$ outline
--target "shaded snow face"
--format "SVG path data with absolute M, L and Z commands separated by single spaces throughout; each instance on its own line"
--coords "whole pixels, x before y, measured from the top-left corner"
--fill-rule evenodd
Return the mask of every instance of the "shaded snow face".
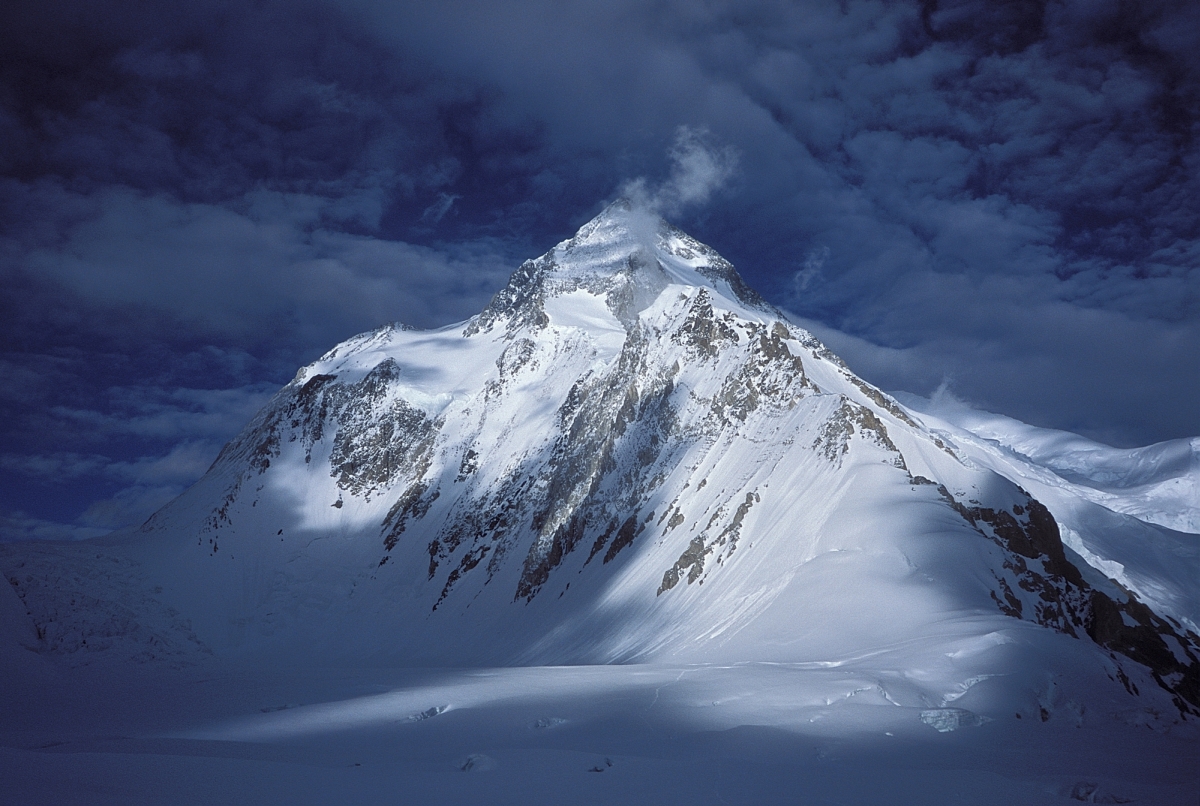
M 1055 519 L 1021 488 L 967 460 L 952 440 L 925 429 L 891 399 L 851 374 L 823 345 L 760 300 L 714 250 L 620 201 L 542 257 L 525 263 L 478 317 L 434 332 L 387 327 L 346 342 L 300 372 L 225 450 L 205 479 L 147 523 L 146 561 L 165 577 L 164 594 L 192 616 L 199 638 L 230 651 L 337 652 L 429 663 L 552 663 L 642 660 L 814 662 L 959 631 L 966 641 L 1020 619 L 1060 633 L 1126 681 L 1121 663 L 1145 665 L 1184 710 L 1199 704 L 1195 642 L 1111 582 L 1085 577 L 1066 556 Z

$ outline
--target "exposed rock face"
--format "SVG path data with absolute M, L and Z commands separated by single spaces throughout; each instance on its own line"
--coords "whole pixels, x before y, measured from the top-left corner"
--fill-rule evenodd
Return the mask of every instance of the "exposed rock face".
M 961 462 L 951 445 L 924 430 L 895 401 L 855 376 L 819 342 L 765 303 L 717 253 L 674 228 L 618 203 L 540 259 L 525 262 L 481 314 L 464 324 L 424 334 L 387 327 L 340 346 L 300 373 L 220 456 L 209 476 L 224 490 L 197 525 L 202 549 L 214 558 L 236 534 L 247 552 L 258 531 L 287 546 L 280 512 L 299 513 L 294 528 L 324 539 L 339 529 L 371 575 L 357 578 L 346 596 L 389 583 L 404 591 L 405 620 L 462 616 L 479 600 L 496 619 L 588 590 L 622 590 L 630 609 L 668 632 L 687 619 L 744 625 L 787 585 L 794 568 L 826 553 L 899 553 L 904 540 L 924 539 L 922 529 L 902 524 L 874 533 L 843 526 L 858 509 L 886 508 L 881 490 L 928 508 L 971 545 L 985 586 L 976 605 L 1064 633 L 1147 667 L 1183 710 L 1200 711 L 1200 643 L 1122 591 L 1089 584 L 1064 551 L 1053 516 L 1020 488 Z M 301 503 L 279 504 L 298 484 L 288 473 L 306 481 Z M 169 507 L 145 527 L 186 520 Z
M 1115 597 L 1092 587 L 1067 558 L 1057 524 L 1045 506 L 1032 498 L 1025 506 L 1018 504 L 1009 511 L 962 505 L 940 484 L 939 493 L 969 524 L 1007 551 L 1002 566 L 1006 573 L 996 577 L 1003 599 L 993 591 L 993 599 L 1004 614 L 1026 619 L 1078 638 L 1085 634 L 1102 647 L 1149 667 L 1157 684 L 1174 695 L 1174 702 L 1181 712 L 1200 715 L 1200 641 L 1195 634 L 1177 629 L 1119 586 Z M 1010 579 L 1024 594 L 1014 592 Z

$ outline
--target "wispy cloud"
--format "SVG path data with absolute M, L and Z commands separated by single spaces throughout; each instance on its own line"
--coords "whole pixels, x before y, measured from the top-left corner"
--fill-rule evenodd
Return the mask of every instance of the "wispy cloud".
M 654 183 L 643 177 L 628 181 L 622 186 L 621 195 L 629 199 L 636 208 L 660 215 L 673 216 L 690 207 L 706 204 L 714 193 L 724 186 L 735 173 L 738 162 L 737 151 L 729 145 L 717 146 L 708 130 L 682 125 L 676 129 L 673 143 L 668 152 L 671 167 L 668 178 L 660 183 Z
M 425 208 L 420 217 L 422 221 L 437 223 L 441 221 L 452 208 L 455 202 L 461 197 L 456 194 L 451 194 L 443 192 L 438 194 L 437 201 Z
M 34 540 L 80 540 L 103 536 L 111 532 L 110 528 L 58 522 L 53 520 L 35 517 L 21 510 L 0 511 L 0 542 L 10 542 Z

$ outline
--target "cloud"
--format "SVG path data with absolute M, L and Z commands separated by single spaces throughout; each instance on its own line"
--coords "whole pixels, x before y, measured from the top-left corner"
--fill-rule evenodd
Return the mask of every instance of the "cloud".
M 89 455 L 67 452 L 60 452 L 52 455 L 26 455 L 11 453 L 0 454 L 0 469 L 4 470 L 47 479 L 69 479 L 100 474 L 109 464 L 110 460 L 103 456 L 94 454 Z
M 265 383 L 238 389 L 201 390 L 184 388 L 164 389 L 141 387 L 114 387 L 106 390 L 106 405 L 104 409 L 74 407 L 62 405 L 51 407 L 50 414 L 56 418 L 65 431 L 86 430 L 97 436 L 127 436 L 148 439 L 166 439 L 177 440 L 226 438 L 236 432 L 256 414 L 278 388 L 273 384 Z
M 111 495 L 90 501 L 84 510 L 69 524 L 28 517 L 19 511 L 0 518 L 0 540 L 31 539 L 82 539 L 99 535 L 115 529 L 141 524 L 153 513 L 179 495 L 203 475 L 217 455 L 221 444 L 204 442 L 185 442 L 175 446 L 166 456 L 143 456 L 131 461 L 115 461 L 100 455 L 85 456 L 63 453 L 47 456 L 24 456 L 8 454 L 0 457 L 0 469 L 39 477 L 52 484 L 92 477 L 114 482 L 120 486 Z
M 435 223 L 440 222 L 451 209 L 456 201 L 461 197 L 455 194 L 443 193 L 438 193 L 438 200 L 425 209 L 421 215 L 421 220 Z
M 629 181 L 622 186 L 621 195 L 629 199 L 636 208 L 660 215 L 675 216 L 688 207 L 707 203 L 712 194 L 726 184 L 735 171 L 737 163 L 736 151 L 728 146 L 719 147 L 712 143 L 710 132 L 683 125 L 676 130 L 674 141 L 668 153 L 671 166 L 669 177 L 661 184 L 652 185 L 644 177 Z
M 220 443 L 204 441 L 184 441 L 173 446 L 166 456 L 143 456 L 131 461 L 115 461 L 103 455 L 62 452 L 46 455 L 0 454 L 0 469 L 52 481 L 59 481 L 91 476 L 101 476 L 121 482 L 144 484 L 152 482 L 163 482 L 175 484 L 188 484 L 198 479 L 209 467 L 220 449 Z
M 111 497 L 91 502 L 83 513 L 75 521 L 80 529 L 98 529 L 113 530 L 141 524 L 151 515 L 186 490 L 187 485 L 177 484 L 158 484 L 150 485 L 138 484 L 121 489 Z
M 339 201 L 304 195 L 257 191 L 223 205 L 184 203 L 162 194 L 151 195 L 116 186 L 83 198 L 57 185 L 45 183 L 25 192 L 57 227 L 38 244 L 23 251 L 15 269 L 36 280 L 70 290 L 99 310 L 133 306 L 158 311 L 201 336 L 223 335 L 250 344 L 284 338 L 320 348 L 388 321 L 399 320 L 418 326 L 438 325 L 474 314 L 503 283 L 510 270 L 508 262 L 487 239 L 439 249 L 351 233 L 322 223 Z
M 793 277 L 794 293 L 798 298 L 808 287 L 820 274 L 821 268 L 831 255 L 829 247 L 823 246 L 811 249 L 804 260 L 803 268 L 795 273 Z
M 63 523 L 33 516 L 19 510 L 0 510 L 0 542 L 12 542 L 36 540 L 82 540 L 102 536 L 111 532 L 110 528 Z
M 54 407 L 47 414 L 59 439 L 57 445 L 87 442 L 105 452 L 89 453 L 67 450 L 44 453 L 0 453 L 0 474 L 5 480 L 6 495 L 2 505 L 14 511 L 0 523 L 0 539 L 82 539 L 113 529 L 137 525 L 200 478 L 214 460 L 224 442 L 243 427 L 275 391 L 274 385 L 257 385 L 249 388 L 217 390 L 126 388 L 108 389 L 106 410 Z M 17 511 L 30 494 L 65 496 L 78 489 L 88 489 L 91 495 L 74 506 L 58 504 L 56 520 Z M 140 449 L 161 450 L 118 459 L 113 455 Z M 88 439 L 71 439 L 86 434 Z

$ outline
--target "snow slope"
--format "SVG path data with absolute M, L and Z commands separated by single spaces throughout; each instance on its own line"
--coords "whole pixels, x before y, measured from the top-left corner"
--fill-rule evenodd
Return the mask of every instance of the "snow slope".
M 1052 472 L 1060 479 L 1059 485 L 1079 496 L 1117 512 L 1180 532 L 1200 534 L 1200 438 L 1173 440 L 1133 449 L 1116 449 L 1071 433 L 1027 425 L 1011 418 L 970 408 L 943 396 L 936 402 L 902 394 L 906 404 L 1004 450 L 1015 459 Z
M 1176 440 L 1131 450 L 1115 449 L 1066 432 L 1033 427 L 1007 417 L 976 410 L 944 397 L 933 400 L 897 393 L 911 413 L 944 439 L 954 442 L 975 464 L 995 471 L 1027 489 L 1053 511 L 1065 544 L 1099 572 L 1135 592 L 1141 599 L 1193 632 L 1200 632 L 1200 495 L 1200 439 Z
M 713 749 L 701 737 L 756 726 L 728 740 L 767 767 L 739 778 L 766 803 L 788 791 L 792 755 L 813 738 L 819 761 L 843 746 L 855 760 L 821 781 L 829 803 L 843 790 L 877 798 L 892 789 L 850 782 L 867 758 L 926 770 L 908 802 L 927 802 L 964 784 L 1018 803 L 1097 793 L 1098 764 L 1132 729 L 1154 728 L 1138 759 L 1146 764 L 1195 750 L 1191 716 L 1200 713 L 1200 647 L 1194 631 L 1196 585 L 1159 553 L 1176 544 L 1130 547 L 1125 521 L 1116 532 L 1056 508 L 1078 500 L 1110 515 L 1169 533 L 1078 497 L 1046 498 L 985 449 L 990 443 L 940 420 L 924 421 L 854 375 L 818 341 L 759 298 L 716 251 L 620 201 L 545 255 L 522 265 L 483 313 L 435 332 L 389 326 L 349 340 L 301 371 L 223 451 L 204 478 L 134 532 L 74 547 L 0 546 L 0 563 L 38 633 L 39 649 L 80 679 L 114 692 L 131 669 L 153 670 L 216 699 L 204 713 L 171 687 L 153 695 L 161 709 L 126 723 L 101 709 L 82 733 L 137 735 L 130 745 L 82 744 L 79 753 L 193 752 L 200 757 L 314 762 L 320 751 L 350 758 L 376 738 L 397 753 L 420 752 L 422 724 L 447 725 L 443 750 L 484 732 L 489 713 L 517 730 L 432 772 L 405 768 L 411 781 L 440 780 L 444 771 L 499 769 L 515 780 L 545 766 L 557 740 L 515 725 L 564 718 L 603 774 L 612 752 L 641 760 L 628 780 L 653 792 L 670 792 L 671 766 L 649 748 L 662 740 L 667 759 Z M 38 742 L 70 732 L 71 716 L 54 721 L 14 706 L 20 716 L 1 729 L 33 789 L 62 769 L 39 755 Z M 1088 737 L 1066 771 L 1047 784 L 1040 764 L 1064 724 Z M 932 736 L 968 736 L 963 776 L 941 775 Z M 1186 774 L 1156 791 L 1127 770 L 1112 785 L 1162 803 L 1196 784 Z M 344 692 L 345 666 L 382 669 L 374 694 Z M 1027 748 L 1012 763 L 1016 782 L 998 783 L 994 753 L 1017 739 Z M 680 792 L 732 794 L 702 763 Z M 314 676 L 304 698 L 285 692 L 297 669 Z M 538 798 L 551 803 L 578 786 L 569 775 Z M 606 713 L 580 707 L 597 698 L 612 706 Z M 248 691 L 270 692 L 271 702 L 251 704 Z M 230 680 L 231 691 L 213 692 L 214 675 Z M 461 790 L 462 803 L 482 795 L 474 785 Z M 894 751 L 874 743 L 905 736 Z

